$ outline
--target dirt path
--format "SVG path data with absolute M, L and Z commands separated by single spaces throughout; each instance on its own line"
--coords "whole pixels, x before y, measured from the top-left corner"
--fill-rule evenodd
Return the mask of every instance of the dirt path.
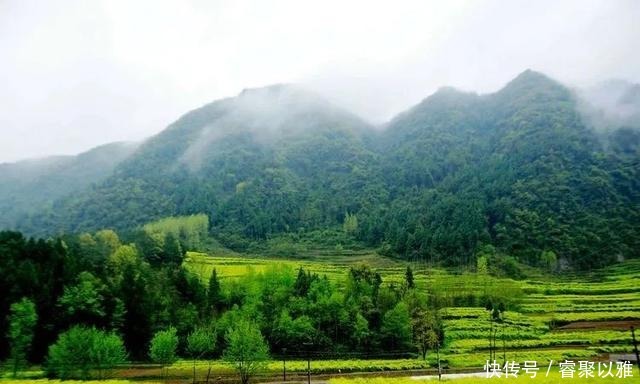
M 557 331 L 587 330 L 628 330 L 632 325 L 636 328 L 640 328 L 640 320 L 621 320 L 619 321 L 585 321 L 573 322 L 566 325 L 560 327 L 555 330 Z

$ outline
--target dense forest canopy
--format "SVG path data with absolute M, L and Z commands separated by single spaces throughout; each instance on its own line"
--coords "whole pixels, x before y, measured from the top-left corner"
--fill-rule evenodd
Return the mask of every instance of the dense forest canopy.
M 338 232 L 363 246 L 376 247 L 385 254 L 449 265 L 475 265 L 479 253 L 509 265 L 516 261 L 537 266 L 549 265 L 549 254 L 564 265 L 587 268 L 603 265 L 620 258 L 637 257 L 640 250 L 640 133 L 634 109 L 637 101 L 632 86 L 616 92 L 617 103 L 602 113 L 588 103 L 597 97 L 578 98 L 572 90 L 539 73 L 527 70 L 495 94 L 479 95 L 445 87 L 379 129 L 307 91 L 287 84 L 245 91 L 237 97 L 217 101 L 188 113 L 120 159 L 91 183 L 79 185 L 32 211 L 11 212 L 0 225 L 37 235 L 96 231 L 106 227 L 129 232 L 151 221 L 174 215 L 207 214 L 211 226 L 208 234 L 225 246 L 241 252 L 281 237 L 293 238 Z M 4 208 L 14 192 L 2 190 L 0 196 Z M 0 173 L 3 185 L 18 183 Z

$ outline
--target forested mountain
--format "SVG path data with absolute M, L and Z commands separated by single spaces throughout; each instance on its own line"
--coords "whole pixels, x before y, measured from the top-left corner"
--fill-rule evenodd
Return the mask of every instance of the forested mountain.
M 103 145 L 75 156 L 56 156 L 39 159 L 0 164 L 0 229 L 14 226 L 16 221 L 26 213 L 39 214 L 57 199 L 85 189 L 94 183 L 100 182 L 111 174 L 116 166 L 134 151 L 138 144 L 122 142 Z
M 636 257 L 640 251 L 640 135 L 635 127 L 612 120 L 607 131 L 599 131 L 582 107 L 587 103 L 571 90 L 541 74 L 527 70 L 496 93 L 481 96 L 445 87 L 379 129 L 307 91 L 287 84 L 245 91 L 236 97 L 217 101 L 184 115 L 164 131 L 143 143 L 131 156 L 117 165 L 109 177 L 86 190 L 61 197 L 48 209 L 23 217 L 17 227 L 30 233 L 97 230 L 101 228 L 132 229 L 157 218 L 205 212 L 211 219 L 212 235 L 228 246 L 242 251 L 246 242 L 264 240 L 285 234 L 301 234 L 343 227 L 350 237 L 392 255 L 449 264 L 472 264 L 479 253 L 508 264 L 515 259 L 534 265 L 546 265 L 561 260 L 582 268 L 600 265 L 622 257 Z M 633 87 L 625 90 L 625 100 L 633 104 Z M 351 223 L 342 227 L 347 216 Z
M 387 185 L 399 192 L 387 214 L 372 214 L 377 225 L 384 225 L 385 240 L 392 246 L 392 252 L 457 262 L 470 262 L 480 244 L 489 244 L 503 252 L 535 265 L 545 263 L 540 258 L 546 250 L 586 267 L 609 262 L 614 257 L 637 255 L 640 203 L 638 176 L 637 132 L 617 131 L 614 140 L 623 134 L 636 139 L 626 141 L 635 151 L 605 150 L 595 131 L 587 127 L 577 110 L 575 97 L 568 89 L 539 73 L 526 71 L 497 93 L 481 96 L 460 93 L 450 89 L 441 90 L 392 122 L 385 132 L 387 147 L 384 162 L 389 168 Z

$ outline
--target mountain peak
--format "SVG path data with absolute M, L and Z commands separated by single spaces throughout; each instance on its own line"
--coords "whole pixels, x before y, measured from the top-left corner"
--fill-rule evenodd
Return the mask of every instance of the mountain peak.
M 525 99 L 530 101 L 537 100 L 568 100 L 572 97 L 569 89 L 560 83 L 542 73 L 527 69 L 505 85 L 504 87 L 493 95 L 495 101 L 500 102 L 513 103 L 516 99 L 525 102 Z
M 295 85 L 290 83 L 277 83 L 269 85 L 260 87 L 245 88 L 240 92 L 239 97 L 255 94 L 265 94 L 269 93 L 274 94 L 295 90 L 300 88 Z
M 530 69 L 526 69 L 526 70 L 522 72 L 507 84 L 504 88 L 515 87 L 519 87 L 528 86 L 526 87 L 541 85 L 549 85 L 551 84 L 556 86 L 561 84 L 550 78 L 544 74 Z

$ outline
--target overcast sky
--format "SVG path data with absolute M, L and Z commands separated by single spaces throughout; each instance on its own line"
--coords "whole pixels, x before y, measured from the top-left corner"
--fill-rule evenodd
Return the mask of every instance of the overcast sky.
M 569 84 L 583 85 L 610 78 L 623 78 L 640 83 L 640 0 L 562 1 L 358 1 L 246 1 L 78 0 L 58 1 L 0 0 L 0 162 L 38 156 L 77 153 L 106 142 L 141 139 L 158 132 L 185 112 L 213 100 L 237 94 L 244 88 L 286 82 L 303 83 L 372 122 L 382 122 L 445 85 L 482 92 L 493 92 L 526 68 L 539 70 Z

